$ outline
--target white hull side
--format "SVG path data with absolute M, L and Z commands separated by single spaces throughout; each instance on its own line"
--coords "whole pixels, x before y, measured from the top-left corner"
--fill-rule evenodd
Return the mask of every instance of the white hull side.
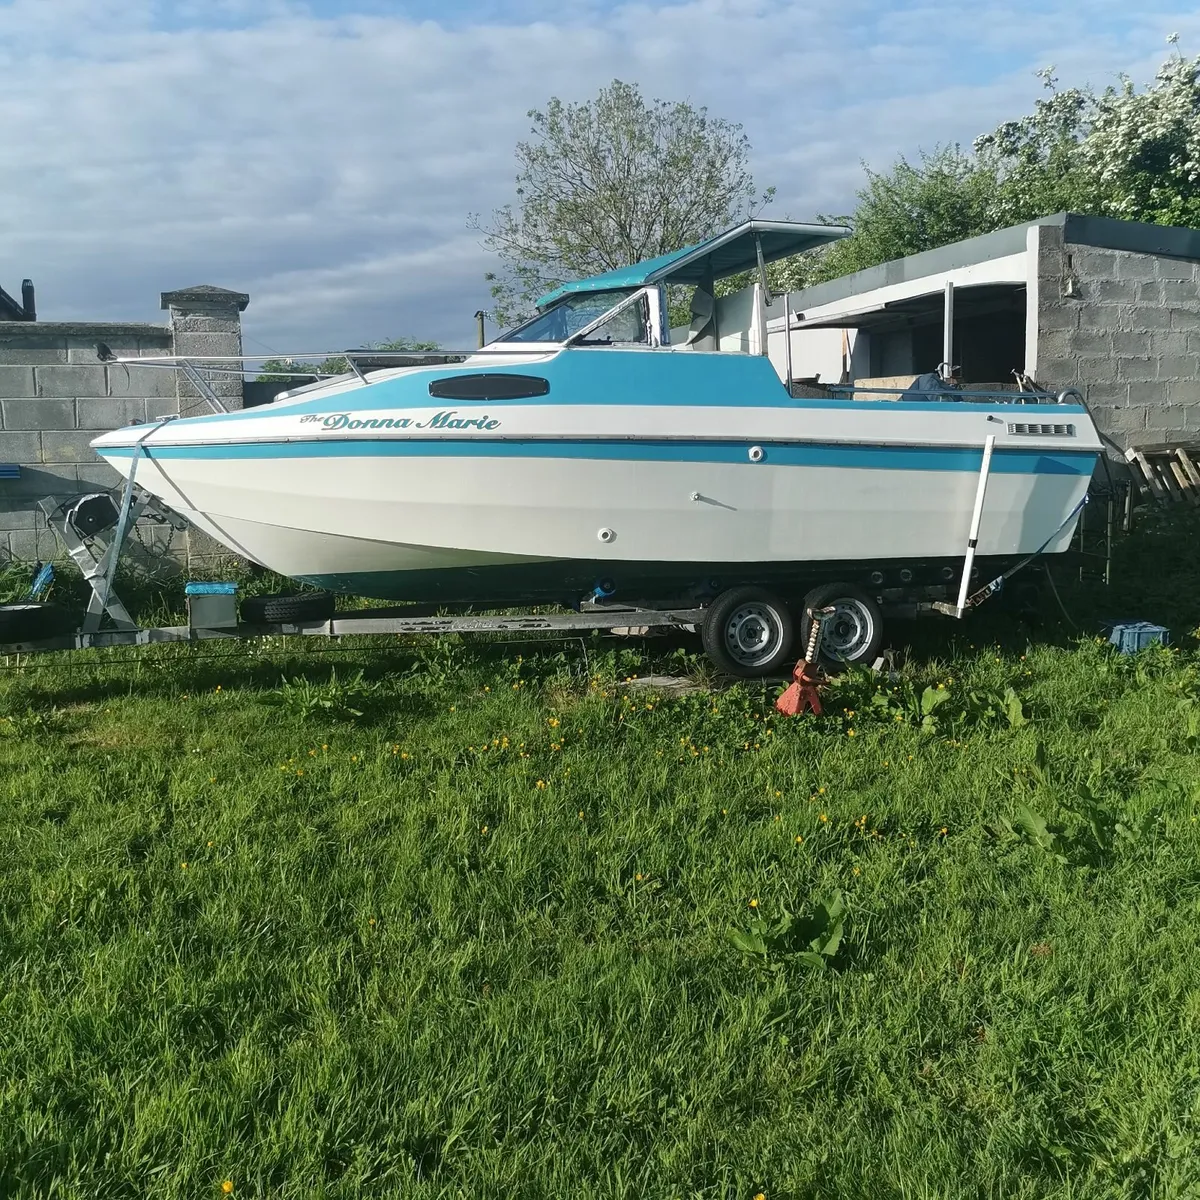
M 638 460 L 495 457 L 343 457 L 327 455 L 308 458 L 142 458 L 136 481 L 182 513 L 239 553 L 287 575 L 430 568 L 545 559 L 754 563 L 951 557 L 964 553 L 977 479 L 975 472 Z M 1081 475 L 994 473 L 990 478 L 978 552 L 982 555 L 1022 555 L 1037 550 L 1084 495 L 1089 480 Z M 111 465 L 127 473 L 130 458 L 113 456 Z M 1070 526 L 1047 549 L 1066 548 Z M 600 540 L 601 528 L 614 531 L 612 540 Z

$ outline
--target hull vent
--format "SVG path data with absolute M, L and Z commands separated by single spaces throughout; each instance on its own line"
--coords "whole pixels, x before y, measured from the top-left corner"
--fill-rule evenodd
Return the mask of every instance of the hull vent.
M 1071 424 L 1027 423 L 1008 423 L 1008 434 L 1017 435 L 1056 436 L 1072 437 L 1076 435 L 1075 425 Z

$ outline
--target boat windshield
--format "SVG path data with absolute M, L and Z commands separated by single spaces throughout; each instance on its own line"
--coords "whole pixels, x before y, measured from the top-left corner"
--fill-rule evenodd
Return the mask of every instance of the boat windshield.
M 630 288 L 567 294 L 550 308 L 495 340 L 499 342 L 522 342 L 563 343 L 571 336 L 595 321 L 640 289 Z M 606 345 L 617 343 L 645 343 L 647 339 L 645 304 L 635 302 L 627 306 L 577 344 L 585 346 Z

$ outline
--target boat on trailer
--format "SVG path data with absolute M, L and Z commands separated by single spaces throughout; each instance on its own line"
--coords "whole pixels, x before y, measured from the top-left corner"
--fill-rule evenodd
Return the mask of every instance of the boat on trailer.
M 795 397 L 767 355 L 766 264 L 846 235 L 844 228 L 753 219 L 693 247 L 561 287 L 543 297 L 533 318 L 459 361 L 362 370 L 351 353 L 352 372 L 284 393 L 268 406 L 128 427 L 95 438 L 94 450 L 122 474 L 238 555 L 317 588 L 384 599 L 484 606 L 601 603 L 659 607 L 709 605 L 722 619 L 705 644 L 723 666 L 748 675 L 776 670 L 792 651 L 789 606 L 814 593 L 839 612 L 824 638 L 851 662 L 875 655 L 880 633 L 878 602 L 891 589 L 940 588 L 966 594 L 965 551 L 976 570 L 1003 569 L 1031 554 L 1066 550 L 1102 445 L 1084 405 L 947 395 L 946 399 Z M 694 287 L 690 326 L 669 329 L 668 287 Z M 718 279 L 757 271 L 757 283 L 728 302 L 713 299 Z

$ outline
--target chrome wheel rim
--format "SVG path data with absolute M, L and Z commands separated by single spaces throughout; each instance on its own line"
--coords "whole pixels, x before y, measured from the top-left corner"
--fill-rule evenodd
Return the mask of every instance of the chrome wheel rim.
M 725 621 L 724 636 L 725 646 L 731 657 L 741 666 L 754 667 L 770 660 L 782 644 L 783 626 L 776 613 L 770 606 L 758 602 L 741 605 Z

